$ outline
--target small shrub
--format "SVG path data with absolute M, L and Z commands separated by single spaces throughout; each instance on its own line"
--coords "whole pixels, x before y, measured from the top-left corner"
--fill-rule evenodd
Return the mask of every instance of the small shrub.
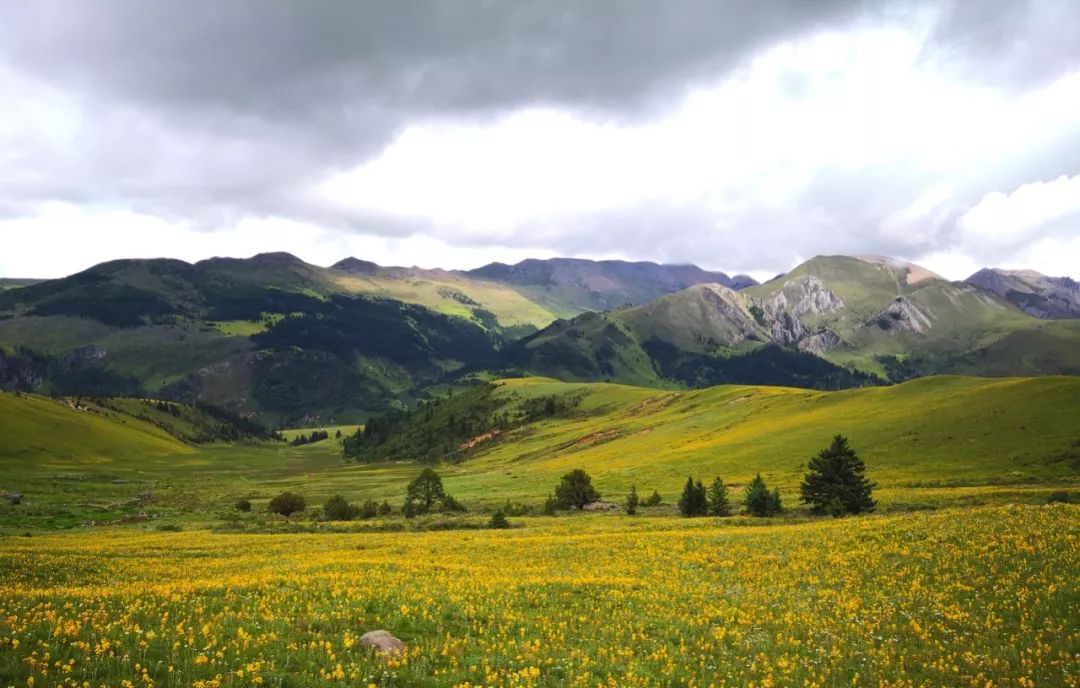
M 502 510 L 496 510 L 488 522 L 488 528 L 499 529 L 505 529 L 510 527 L 510 524 Z
M 363 519 L 370 519 L 375 517 L 379 511 L 379 505 L 374 501 L 368 498 L 362 505 L 359 510 L 359 517 Z
M 1058 491 L 1055 491 L 1050 494 L 1047 499 L 1047 504 L 1062 503 L 1069 503 L 1072 501 L 1071 494 L 1067 491 L 1062 490 Z
M 235 506 L 235 510 L 241 512 L 250 512 L 252 507 L 250 500 L 246 499 L 241 499 L 236 502 Z
M 386 516 L 392 514 L 392 508 L 388 501 L 384 500 L 384 502 L 379 506 L 378 511 L 379 516 Z
M 452 496 L 446 495 L 441 502 L 441 510 L 443 513 L 462 512 L 466 512 L 467 510 L 465 506 Z
M 644 500 L 643 505 L 647 507 L 651 507 L 660 506 L 662 503 L 662 498 L 658 491 L 654 490 L 654 492 L 648 498 Z
M 182 531 L 182 526 L 175 524 L 161 524 L 156 527 L 156 530 L 164 532 L 178 532 Z
M 553 495 L 549 495 L 545 501 L 542 511 L 544 515 L 554 516 L 558 508 L 558 502 Z

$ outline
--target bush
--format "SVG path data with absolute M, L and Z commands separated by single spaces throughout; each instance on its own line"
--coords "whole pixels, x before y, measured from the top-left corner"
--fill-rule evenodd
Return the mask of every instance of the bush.
M 303 497 L 293 492 L 287 491 L 273 498 L 268 505 L 268 511 L 272 513 L 283 515 L 287 520 L 293 514 L 302 511 L 306 508 L 306 503 Z
M 563 476 L 555 491 L 555 497 L 561 507 L 565 509 L 575 508 L 579 509 L 592 502 L 598 501 L 601 496 L 592 486 L 591 478 L 583 469 L 575 469 Z
M 384 499 L 384 501 L 378 508 L 378 514 L 381 516 L 386 516 L 392 514 L 392 508 L 388 501 Z
M 542 511 L 544 515 L 550 516 L 555 515 L 559 505 L 558 502 L 553 495 L 549 495 L 545 501 Z
M 467 510 L 465 506 L 453 497 L 449 495 L 445 495 L 441 502 L 441 511 L 445 513 L 458 512 L 466 512 Z
M 662 496 L 655 490 L 645 501 L 644 499 L 643 505 L 647 507 L 651 507 L 658 506 L 662 504 Z
M 236 502 L 235 506 L 235 510 L 241 512 L 250 512 L 252 507 L 250 500 L 246 499 L 241 499 Z
M 837 434 L 828 448 L 823 450 L 809 462 L 808 469 L 800 489 L 801 501 L 810 505 L 813 512 L 820 514 L 826 513 L 835 516 L 872 511 L 876 506 L 871 494 L 875 484 L 864 478 L 865 464 L 848 445 L 846 438 Z
M 1050 494 L 1047 499 L 1047 504 L 1060 503 L 1068 503 L 1072 502 L 1071 495 L 1068 491 L 1060 490 L 1062 491 L 1055 491 Z
M 640 502 L 638 494 L 636 489 L 636 485 L 632 485 L 631 489 L 626 498 L 625 507 L 627 514 L 631 515 L 635 515 Z
M 376 517 L 380 506 L 374 500 L 368 499 L 361 506 L 359 510 L 359 517 L 363 519 L 370 519 Z
M 326 519 L 332 521 L 350 521 L 356 518 L 360 513 L 360 509 L 354 505 L 350 504 L 341 495 L 334 495 L 326 501 L 323 507 L 323 513 Z
M 510 524 L 502 510 L 496 510 L 488 522 L 488 528 L 499 529 L 505 529 L 510 527 Z
M 770 517 L 782 511 L 779 489 L 770 492 L 759 473 L 747 486 L 745 494 L 746 508 L 750 514 L 755 516 Z
M 708 504 L 705 487 L 699 479 L 696 483 L 692 477 L 688 478 L 678 505 L 681 514 L 685 517 L 693 517 L 706 515 L 708 511 Z

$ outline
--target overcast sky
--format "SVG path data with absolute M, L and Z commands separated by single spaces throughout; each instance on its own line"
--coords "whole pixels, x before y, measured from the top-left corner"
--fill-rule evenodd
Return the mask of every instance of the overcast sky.
M 1080 5 L 1076 0 L 975 0 L 920 2 L 562 0 L 320 2 L 0 0 L 0 276 L 61 276 L 111 258 L 169 256 L 188 260 L 280 250 L 324 266 L 348 255 L 390 264 L 470 268 L 495 260 L 566 256 L 684 262 L 766 278 L 816 254 L 881 254 L 910 259 L 957 280 L 983 266 L 1024 267 L 1080 277 Z

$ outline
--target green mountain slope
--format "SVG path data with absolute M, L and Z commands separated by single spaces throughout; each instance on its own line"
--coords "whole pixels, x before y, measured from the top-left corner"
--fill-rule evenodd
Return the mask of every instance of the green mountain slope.
M 0 348 L 0 384 L 6 388 L 66 395 L 149 396 L 187 401 L 202 400 L 240 412 L 255 413 L 271 423 L 299 422 L 306 417 L 351 419 L 386 406 L 458 368 L 491 359 L 506 337 L 496 318 L 481 308 L 455 315 L 400 301 L 361 295 L 341 284 L 338 273 L 312 266 L 286 254 L 267 254 L 244 260 L 214 259 L 193 265 L 173 260 L 113 261 L 71 277 L 0 292 Z
M 1080 430 L 1073 421 L 1080 411 L 1080 379 L 1065 377 L 993 379 L 948 376 L 925 378 L 894 386 L 827 392 L 775 387 L 723 386 L 686 393 L 618 385 L 562 383 L 542 377 L 499 381 L 487 398 L 476 394 L 471 400 L 480 413 L 495 419 L 517 417 L 530 398 L 572 399 L 566 412 L 509 428 L 500 433 L 483 433 L 447 457 L 457 462 L 447 481 L 453 492 L 475 499 L 497 498 L 508 492 L 512 497 L 539 501 L 566 471 L 581 467 L 591 473 L 606 498 L 620 499 L 634 482 L 646 494 L 655 487 L 672 500 L 687 475 L 706 477 L 720 475 L 733 484 L 742 485 L 759 471 L 790 493 L 798 483 L 807 460 L 837 433 L 845 434 L 867 462 L 871 476 L 890 495 L 915 486 L 938 487 L 970 484 L 1071 480 L 1080 475 Z M 430 458 L 416 450 L 403 450 L 394 459 Z M 412 421 L 420 431 L 429 416 L 418 412 Z M 459 405 L 454 407 L 455 418 L 470 418 L 471 414 Z M 407 424 L 394 437 L 411 435 Z
M 33 466 L 35 470 L 49 470 L 51 466 L 69 470 L 80 465 L 101 468 L 113 463 L 139 462 L 143 457 L 192 454 L 197 451 L 154 423 L 84 401 L 58 400 L 32 395 L 0 393 L 0 426 L 3 436 L 3 447 L 0 451 L 0 467 L 6 472 Z
M 1073 374 L 1080 370 L 1080 332 L 1072 321 L 1039 321 L 994 294 L 968 284 L 949 282 L 913 264 L 877 257 L 817 257 L 771 281 L 735 292 L 720 285 L 699 285 L 640 306 L 559 322 L 517 345 L 515 363 L 524 370 L 568 380 L 607 380 L 625 383 L 700 387 L 721 383 L 781 384 L 827 388 L 864 385 L 872 375 L 897 381 L 930 374 L 953 373 L 1000 375 Z

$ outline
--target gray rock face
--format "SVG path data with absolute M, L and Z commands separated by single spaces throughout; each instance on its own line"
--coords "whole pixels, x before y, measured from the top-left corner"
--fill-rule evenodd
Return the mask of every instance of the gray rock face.
M 405 644 L 387 631 L 383 630 L 374 630 L 366 633 L 360 637 L 359 644 L 363 646 L 375 648 L 378 653 L 384 655 L 397 655 L 405 652 Z
M 817 276 L 809 276 L 798 280 L 786 283 L 778 294 L 787 293 L 791 294 L 791 312 L 796 315 L 832 313 L 845 307 L 842 299 L 824 285 Z
M 932 325 L 930 314 L 924 312 L 904 297 L 897 297 L 894 301 L 869 319 L 866 324 L 893 333 L 909 332 L 922 333 L 926 332 Z
M 841 337 L 831 330 L 825 330 L 805 338 L 798 342 L 798 348 L 803 351 L 817 355 L 821 355 L 830 350 L 844 346 L 845 343 Z

